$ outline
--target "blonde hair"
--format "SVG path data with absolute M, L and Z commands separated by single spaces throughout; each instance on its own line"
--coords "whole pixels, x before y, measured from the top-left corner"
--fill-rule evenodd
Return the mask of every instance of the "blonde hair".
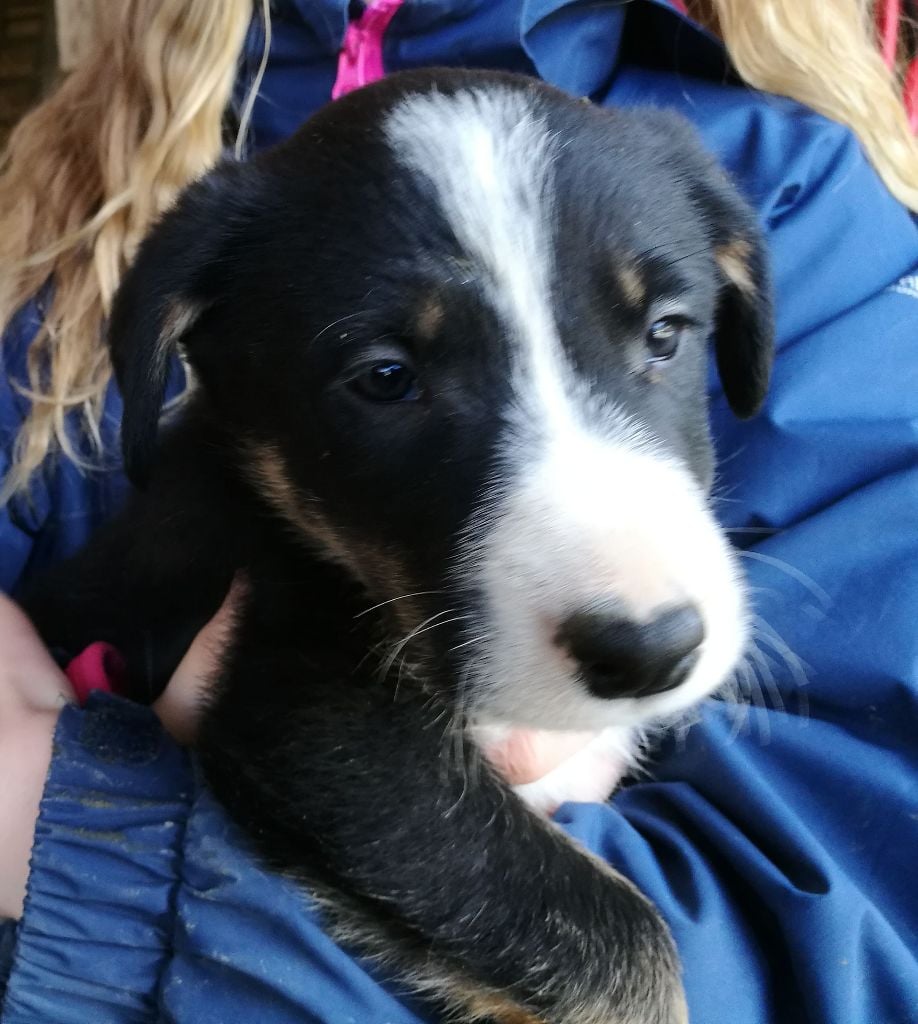
M 853 130 L 890 191 L 907 207 L 918 212 L 918 138 L 911 130 L 902 98 L 902 76 L 886 67 L 876 40 L 874 5 L 870 0 L 698 0 L 689 8 L 721 36 L 738 73 L 748 84 L 764 91 L 791 97 Z
M 97 48 L 13 131 L 0 170 L 0 332 L 24 302 L 52 281 L 42 324 L 29 349 L 27 361 L 29 413 L 18 436 L 10 472 L 0 486 L 0 501 L 27 489 L 29 479 L 55 449 L 79 463 L 82 437 L 101 453 L 99 418 L 111 372 L 102 326 L 123 271 L 147 229 L 187 183 L 211 168 L 223 149 L 222 126 L 237 74 L 237 63 L 252 16 L 252 0 L 129 0 L 105 6 Z M 68 414 L 76 410 L 76 423 L 68 423 Z
M 104 6 L 111 12 L 100 27 L 98 48 L 14 131 L 0 168 L 0 333 L 18 309 L 50 280 L 53 285 L 39 332 L 30 345 L 27 366 L 30 411 L 18 437 L 11 470 L 0 486 L 0 502 L 27 489 L 32 475 L 55 453 L 80 463 L 79 445 L 86 439 L 100 453 L 99 416 L 111 373 L 102 327 L 121 276 L 141 238 L 182 187 L 212 166 L 222 152 L 222 119 L 231 99 L 241 51 L 253 13 L 253 0 L 126 0 Z M 757 88 L 791 97 L 852 128 L 892 193 L 913 210 L 918 210 L 918 142 L 909 129 L 894 76 L 885 66 L 877 50 L 869 0 L 693 0 L 691 12 L 721 34 L 740 76 Z M 268 0 L 262 0 L 266 37 L 261 74 L 269 45 Z M 258 75 L 242 115 L 241 140 L 257 87 Z

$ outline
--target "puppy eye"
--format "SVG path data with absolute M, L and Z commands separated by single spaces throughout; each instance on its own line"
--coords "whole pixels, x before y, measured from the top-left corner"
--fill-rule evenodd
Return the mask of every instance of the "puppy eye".
M 686 321 L 677 317 L 665 317 L 657 320 L 649 327 L 645 339 L 649 362 L 659 362 L 671 359 L 676 353 L 688 326 Z
M 674 318 L 662 318 L 655 321 L 648 329 L 645 340 L 649 356 L 651 361 L 664 361 L 672 358 L 677 351 L 684 329 L 684 323 Z
M 408 365 L 392 360 L 376 362 L 365 367 L 351 380 L 351 386 L 363 397 L 374 402 L 387 403 L 418 400 L 419 394 L 416 374 Z

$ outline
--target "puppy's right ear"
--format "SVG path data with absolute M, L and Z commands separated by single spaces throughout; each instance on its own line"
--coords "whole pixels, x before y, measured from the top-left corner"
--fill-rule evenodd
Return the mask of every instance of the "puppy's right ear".
M 176 352 L 190 344 L 195 326 L 218 295 L 221 262 L 240 219 L 240 208 L 248 191 L 242 178 L 248 173 L 240 165 L 226 164 L 189 187 L 144 240 L 115 297 L 107 334 L 115 375 L 123 396 L 122 445 L 125 472 L 134 485 L 141 488 L 148 482 L 155 450 L 159 419 L 172 359 Z

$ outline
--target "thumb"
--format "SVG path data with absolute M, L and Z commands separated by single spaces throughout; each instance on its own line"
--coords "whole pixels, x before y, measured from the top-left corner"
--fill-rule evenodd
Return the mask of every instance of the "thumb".
M 222 655 L 229 642 L 236 611 L 244 591 L 244 585 L 238 577 L 233 583 L 219 610 L 197 635 L 173 675 L 168 685 L 153 707 L 166 729 L 179 743 L 186 744 L 193 742 L 211 683 L 219 668 Z
M 17 605 L 5 595 L 0 594 L 0 696 L 0 715 L 17 709 L 33 711 L 59 711 L 63 703 L 74 701 L 74 694 L 65 676 L 56 664 L 30 621 Z

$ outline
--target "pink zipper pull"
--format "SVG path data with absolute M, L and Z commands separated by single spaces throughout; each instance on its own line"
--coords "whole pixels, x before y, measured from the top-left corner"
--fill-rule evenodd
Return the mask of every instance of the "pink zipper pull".
M 360 17 L 349 24 L 339 56 L 337 74 L 332 93 L 332 99 L 336 99 L 357 88 L 380 79 L 386 74 L 383 62 L 383 39 L 385 31 L 404 0 L 376 0 L 366 6 Z

